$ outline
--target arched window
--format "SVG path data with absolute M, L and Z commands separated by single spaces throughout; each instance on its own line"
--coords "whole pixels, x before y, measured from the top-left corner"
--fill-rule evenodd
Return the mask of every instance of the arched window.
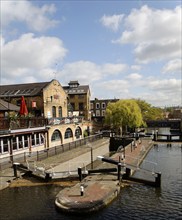
M 59 116 L 61 119 L 62 115 L 62 108 L 63 107 L 59 106 L 58 111 Z
M 51 141 L 57 141 L 61 140 L 61 134 L 59 130 L 55 130 L 53 134 L 52 133 Z
M 80 127 L 77 127 L 75 131 L 75 136 L 77 139 L 81 137 L 79 136 L 82 135 L 82 132 Z
M 56 117 L 56 107 L 54 106 L 52 106 L 52 117 Z
M 69 128 L 67 128 L 65 134 L 65 139 L 67 139 L 73 137 L 73 133 L 71 129 Z

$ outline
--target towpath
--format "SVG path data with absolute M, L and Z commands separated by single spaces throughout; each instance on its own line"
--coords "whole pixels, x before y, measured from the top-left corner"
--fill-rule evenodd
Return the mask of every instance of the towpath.
M 92 146 L 93 160 L 95 160 L 98 155 L 108 155 L 109 151 L 109 138 L 103 138 L 101 139 L 91 143 L 87 143 L 87 144 L 76 148 L 69 151 L 64 152 L 55 156 L 50 157 L 41 161 L 35 162 L 36 161 L 31 161 L 31 157 L 30 156 L 29 163 L 36 163 L 36 166 L 43 166 L 46 170 L 50 170 L 52 169 L 55 171 L 53 172 L 69 171 L 73 169 L 77 169 L 79 165 L 80 166 L 86 165 L 90 163 L 91 163 L 91 148 Z M 13 180 L 15 180 L 14 173 L 12 168 L 8 168 L 0 171 L 0 190 L 1 190 L 8 187 Z

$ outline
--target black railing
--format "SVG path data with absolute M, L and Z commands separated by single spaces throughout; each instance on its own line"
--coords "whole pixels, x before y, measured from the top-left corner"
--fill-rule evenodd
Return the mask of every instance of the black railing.
M 49 157 L 54 156 L 58 154 L 60 154 L 64 152 L 69 151 L 73 149 L 87 144 L 87 143 L 96 141 L 102 138 L 102 134 L 96 134 L 98 135 L 93 135 L 86 137 L 87 138 L 77 140 L 73 142 L 68 143 L 61 145 L 55 146 L 48 149 L 38 151 L 30 152 L 32 153 L 27 152 L 21 153 L 15 155 L 7 156 L 6 158 L 2 158 L 0 161 L 0 170 L 6 169 L 7 168 L 12 167 L 13 162 L 25 163 L 25 162 L 31 158 L 31 160 L 37 161 L 41 161 Z

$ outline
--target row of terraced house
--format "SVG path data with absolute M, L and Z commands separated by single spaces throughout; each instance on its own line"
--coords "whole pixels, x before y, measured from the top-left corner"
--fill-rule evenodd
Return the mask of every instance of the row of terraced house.
M 90 100 L 91 94 L 89 85 L 80 85 L 78 81 L 70 81 L 67 86 L 62 86 L 58 80 L 53 79 L 52 81 L 46 82 L 32 83 L 8 85 L 1 85 L 0 88 L 0 159 L 9 156 L 16 155 L 22 152 L 33 152 L 39 150 L 49 149 L 53 147 L 73 142 L 77 140 L 81 140 L 99 130 L 103 125 L 103 120 L 108 102 L 113 102 L 117 101 L 116 99 L 110 100 L 97 100 L 99 99 Z M 24 97 L 29 115 L 22 117 L 18 116 L 20 107 L 22 95 Z M 100 124 L 100 128 L 93 125 L 95 124 Z

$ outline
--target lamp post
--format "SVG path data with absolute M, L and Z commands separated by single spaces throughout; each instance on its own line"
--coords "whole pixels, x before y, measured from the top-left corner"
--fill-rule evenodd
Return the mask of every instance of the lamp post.
M 93 169 L 93 148 L 91 146 L 91 169 Z
M 90 150 L 91 156 L 91 169 L 93 169 L 93 149 L 91 145 L 89 144 L 91 143 L 87 143 L 87 146 L 90 148 L 91 152 Z

